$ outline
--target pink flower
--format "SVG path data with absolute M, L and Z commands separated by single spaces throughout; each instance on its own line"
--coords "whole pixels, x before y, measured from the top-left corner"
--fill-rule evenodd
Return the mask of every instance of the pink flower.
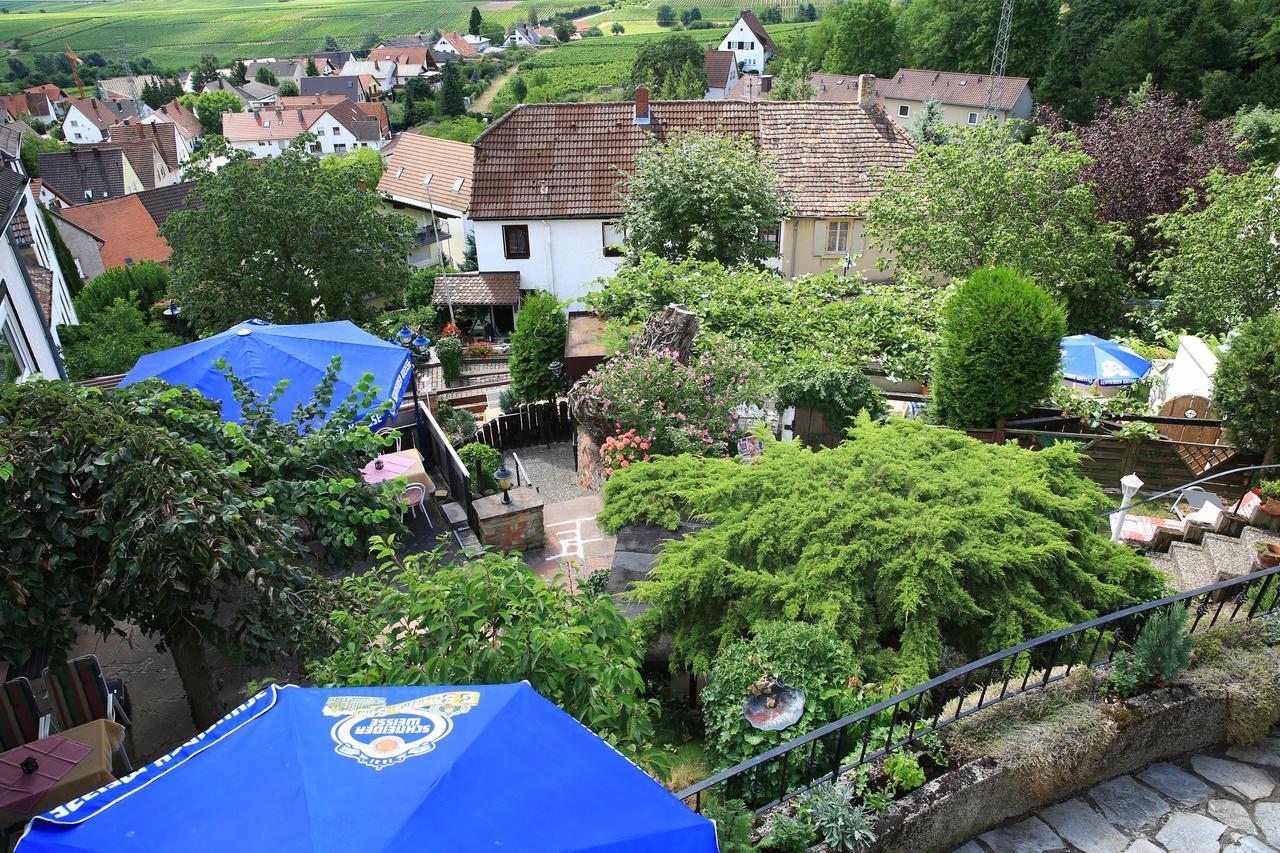
M 613 471 L 613 468 L 609 467 L 604 468 L 606 475 L 612 475 Z
M 630 463 L 627 459 L 624 458 L 621 462 L 621 467 L 625 468 L 629 467 Z
M 649 442 L 645 441 L 641 441 L 639 444 L 639 448 L 642 450 L 648 450 L 650 446 Z
M 650 457 L 648 454 L 644 454 L 642 462 L 643 461 L 647 462 L 650 461 Z

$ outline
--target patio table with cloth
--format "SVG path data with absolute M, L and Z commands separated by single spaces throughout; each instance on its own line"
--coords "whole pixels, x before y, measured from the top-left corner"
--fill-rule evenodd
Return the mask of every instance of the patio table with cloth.
M 115 781 L 112 771 L 112 754 L 125 737 L 124 727 L 114 722 L 101 718 L 0 754 L 0 828 L 5 828 Z M 24 774 L 20 767 L 21 762 L 28 757 L 36 758 L 39 767 L 33 774 Z
M 417 449 L 412 448 L 381 455 L 362 468 L 363 479 L 369 483 L 374 484 L 398 477 L 404 477 L 408 483 L 420 483 L 430 495 L 435 489 L 433 481 L 426 472 L 421 454 Z M 377 466 L 378 461 L 382 463 L 381 469 Z

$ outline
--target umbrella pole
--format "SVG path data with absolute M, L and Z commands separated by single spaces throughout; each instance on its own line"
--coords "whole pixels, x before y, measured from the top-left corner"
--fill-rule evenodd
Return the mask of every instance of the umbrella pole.
M 416 365 L 411 372 L 410 385 L 411 394 L 414 402 L 415 428 L 415 445 L 419 450 L 426 462 L 431 463 L 430 455 L 431 449 L 426 435 L 421 413 L 421 409 L 417 389 Z

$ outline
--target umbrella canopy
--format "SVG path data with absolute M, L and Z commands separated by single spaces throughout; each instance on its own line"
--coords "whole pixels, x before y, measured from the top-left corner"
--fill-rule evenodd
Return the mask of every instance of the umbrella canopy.
M 223 421 L 242 421 L 241 407 L 232 396 L 232 388 L 214 364 L 224 358 L 236 376 L 261 396 L 269 394 L 280 380 L 288 379 L 288 386 L 273 407 L 277 420 L 288 421 L 297 405 L 308 403 L 323 378 L 333 356 L 341 356 L 341 365 L 331 402 L 332 408 L 341 405 L 366 372 L 371 373 L 380 392 L 373 408 L 385 401 L 392 402 L 391 415 L 398 409 L 410 378 L 413 363 L 406 349 L 370 335 L 348 321 L 293 325 L 275 325 L 259 320 L 247 320 L 219 334 L 165 351 L 143 355 L 119 385 L 125 386 L 157 376 L 172 385 L 186 385 L 221 403 Z
M 124 779 L 32 819 L 17 849 L 19 853 L 165 851 L 389 851 L 393 850 L 654 851 L 712 853 L 717 849 L 713 823 L 692 811 L 598 737 L 524 683 L 491 686 L 316 689 L 272 686 L 173 752 Z
M 1131 385 L 1143 379 L 1151 368 L 1151 364 L 1126 345 L 1087 334 L 1065 337 L 1061 343 L 1062 365 L 1065 380 L 1075 383 L 1089 385 L 1114 386 Z

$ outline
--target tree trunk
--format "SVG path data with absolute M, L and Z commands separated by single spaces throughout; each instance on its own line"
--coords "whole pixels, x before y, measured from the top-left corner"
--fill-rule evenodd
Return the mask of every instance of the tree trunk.
M 199 633 L 187 623 L 183 622 L 167 633 L 165 638 L 187 697 L 193 720 L 200 731 L 207 728 L 223 716 L 224 711 Z

